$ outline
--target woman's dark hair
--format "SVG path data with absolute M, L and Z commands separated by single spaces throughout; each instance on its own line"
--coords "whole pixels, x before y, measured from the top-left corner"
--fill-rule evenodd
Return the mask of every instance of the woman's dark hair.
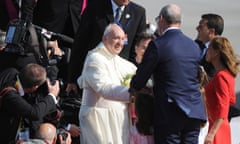
M 152 135 L 153 133 L 153 128 L 154 110 L 154 97 L 152 95 L 144 93 L 138 93 L 135 100 L 135 106 L 137 118 L 136 127 L 139 133 L 143 134 L 144 135 Z

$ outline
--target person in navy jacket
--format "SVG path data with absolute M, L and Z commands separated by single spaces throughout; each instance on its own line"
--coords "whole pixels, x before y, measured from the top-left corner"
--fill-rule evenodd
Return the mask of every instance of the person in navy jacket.
M 141 64 L 139 66 L 135 76 L 133 77 L 129 91 L 133 94 L 145 86 L 148 79 L 153 75 L 154 83 L 153 89 L 155 97 L 154 122 L 154 139 L 156 144 L 178 144 L 182 143 L 187 144 L 197 144 L 201 124 L 206 121 L 206 115 L 203 98 L 202 97 L 199 88 L 199 82 L 197 78 L 198 74 L 198 65 L 200 58 L 200 50 L 195 42 L 189 38 L 180 30 L 181 22 L 181 10 L 176 4 L 169 4 L 162 8 L 159 15 L 156 19 L 158 26 L 158 30 L 161 36 L 156 39 L 151 41 L 146 51 Z

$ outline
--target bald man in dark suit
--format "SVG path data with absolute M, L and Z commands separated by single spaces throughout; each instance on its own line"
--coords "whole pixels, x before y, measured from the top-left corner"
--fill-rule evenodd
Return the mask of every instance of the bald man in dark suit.
M 142 60 L 142 62 L 139 66 L 135 76 L 132 79 L 130 88 L 130 92 L 134 93 L 136 91 L 140 90 L 145 86 L 148 79 L 153 76 L 154 87 L 153 85 L 154 100 L 154 139 L 156 144 L 197 144 L 201 124 L 206 121 L 206 111 L 204 106 L 204 102 L 199 89 L 198 72 L 198 66 L 200 59 L 200 50 L 196 43 L 188 37 L 180 30 L 181 22 L 181 10 L 176 4 L 171 4 L 163 7 L 159 15 L 156 19 L 159 33 L 162 32 L 162 35 L 150 42 Z

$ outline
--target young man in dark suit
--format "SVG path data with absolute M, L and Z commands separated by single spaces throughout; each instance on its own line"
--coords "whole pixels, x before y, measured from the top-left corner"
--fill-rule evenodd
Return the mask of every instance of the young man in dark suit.
M 139 90 L 145 86 L 148 79 L 153 75 L 153 84 L 154 82 L 153 91 L 155 100 L 154 123 L 154 139 L 157 144 L 163 143 L 166 144 L 198 144 L 198 137 L 201 123 L 206 121 L 206 114 L 203 100 L 199 88 L 199 83 L 197 78 L 198 74 L 198 65 L 200 58 L 200 50 L 195 42 L 183 34 L 180 29 L 181 23 L 181 11 L 179 7 L 173 3 L 162 8 L 159 15 L 156 19 L 158 26 L 159 33 L 163 34 L 154 40 L 149 44 L 142 61 L 138 68 L 136 74 L 131 81 L 130 92 L 132 92 Z
M 206 54 L 208 47 L 209 44 L 212 39 L 217 36 L 221 36 L 223 32 L 224 28 L 224 20 L 221 15 L 211 13 L 207 13 L 202 15 L 198 25 L 196 28 L 196 29 L 198 33 L 197 40 L 195 40 L 198 44 L 199 46 L 202 50 L 201 59 L 200 64 L 203 66 L 209 77 L 210 78 L 212 77 L 215 72 L 213 65 L 205 60 Z
M 124 30 L 127 35 L 124 48 L 120 54 L 123 57 L 130 60 L 135 57 L 134 48 L 135 42 L 136 44 L 136 39 L 141 32 L 145 30 L 146 26 L 146 16 L 144 8 L 129 0 L 89 0 L 86 8 L 81 18 L 78 31 L 75 37 L 75 40 L 72 49 L 69 67 L 69 71 L 68 75 L 69 79 L 67 89 L 67 91 L 73 90 L 77 93 L 76 79 L 80 76 L 82 71 L 84 60 L 86 56 L 88 51 L 94 48 L 101 40 L 102 35 L 105 28 L 108 24 L 113 23 L 118 23 Z M 121 6 L 121 16 L 119 20 L 115 19 L 116 13 L 116 9 Z

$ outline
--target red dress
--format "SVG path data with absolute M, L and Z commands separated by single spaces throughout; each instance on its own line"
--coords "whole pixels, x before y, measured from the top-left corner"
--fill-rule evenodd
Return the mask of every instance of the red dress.
M 231 144 L 231 132 L 230 125 L 228 121 L 228 117 L 229 107 L 230 105 L 235 103 L 236 100 L 235 95 L 235 79 L 233 75 L 227 70 L 221 70 L 215 74 L 209 83 L 205 88 L 206 92 L 206 101 L 208 117 L 209 125 L 209 131 L 213 125 L 214 121 L 218 118 L 222 118 L 225 120 L 224 121 L 219 128 L 215 136 L 212 144 Z

